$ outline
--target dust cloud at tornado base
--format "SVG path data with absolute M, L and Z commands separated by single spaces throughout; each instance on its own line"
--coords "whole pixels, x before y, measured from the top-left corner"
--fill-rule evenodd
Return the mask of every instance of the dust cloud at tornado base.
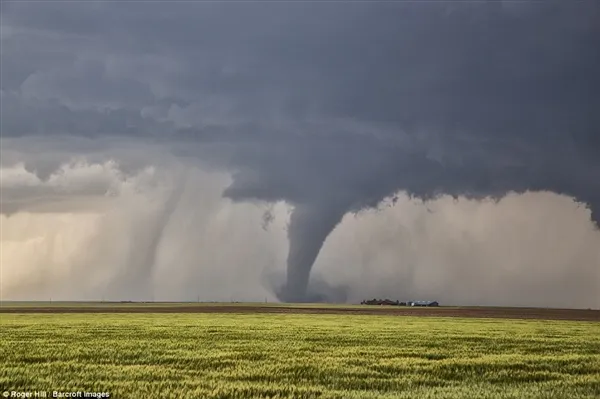
M 198 168 L 144 169 L 125 179 L 114 164 L 75 163 L 62 171 L 62 187 L 72 186 L 71 193 L 77 192 L 77 178 L 95 173 L 96 181 L 109 182 L 113 196 L 69 195 L 39 203 L 22 205 L 11 213 L 1 215 L 2 299 L 64 300 L 277 301 L 284 286 L 289 245 L 287 229 L 292 208 L 284 203 L 235 203 L 220 195 L 231 182 L 230 175 Z M 591 222 L 589 209 L 568 197 L 544 192 L 509 195 L 498 202 L 444 197 L 424 203 L 400 193 L 396 204 L 346 215 L 325 241 L 312 269 L 307 300 L 356 302 L 369 297 L 424 298 L 454 304 L 577 307 L 598 307 L 598 266 L 600 262 L 600 235 Z M 32 173 L 17 166 L 2 168 L 4 196 L 18 197 L 19 182 L 29 181 L 29 188 L 34 186 Z M 38 187 L 46 197 L 51 189 Z M 268 225 L 264 223 L 266 210 L 270 216 Z

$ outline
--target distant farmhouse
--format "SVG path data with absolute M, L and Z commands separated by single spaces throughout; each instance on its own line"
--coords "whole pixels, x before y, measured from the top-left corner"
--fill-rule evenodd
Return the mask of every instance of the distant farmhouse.
M 436 301 L 411 301 L 413 302 L 409 302 L 410 306 L 433 307 L 435 307 L 439 306 L 439 303 Z

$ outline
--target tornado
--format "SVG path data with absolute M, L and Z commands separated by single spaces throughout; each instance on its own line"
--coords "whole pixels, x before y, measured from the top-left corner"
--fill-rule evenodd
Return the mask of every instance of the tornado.
M 287 280 L 280 299 L 286 302 L 305 302 L 307 298 L 306 294 L 312 267 L 327 237 L 342 219 L 345 213 L 345 209 L 331 204 L 300 204 L 295 206 L 290 217 L 288 228 L 289 251 L 287 259 Z
M 160 208 L 157 217 L 147 226 L 147 230 L 134 239 L 141 240 L 143 250 L 138 250 L 136 245 L 132 250 L 129 261 L 129 267 L 115 277 L 112 283 L 117 287 L 116 292 L 122 287 L 126 287 L 131 293 L 131 287 L 138 287 L 138 292 L 132 293 L 143 299 L 153 298 L 152 276 L 156 267 L 160 246 L 170 221 L 180 202 L 184 192 L 187 180 L 187 171 L 185 171 L 177 179 L 174 183 L 172 190 L 168 193 L 165 201 Z
M 167 227 L 183 195 L 187 179 L 187 171 L 184 171 L 181 177 L 177 179 L 172 190 L 168 195 L 166 201 L 162 207 L 159 216 L 155 222 L 149 241 L 148 251 L 146 251 L 141 265 L 147 270 L 146 277 L 149 278 L 154 270 L 158 256 L 158 252 L 160 244 L 164 236 Z

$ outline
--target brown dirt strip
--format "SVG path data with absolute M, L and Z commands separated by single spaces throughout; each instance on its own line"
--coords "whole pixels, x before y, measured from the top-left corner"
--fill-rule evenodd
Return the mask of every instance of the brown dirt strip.
M 258 313 L 297 314 L 337 314 L 360 315 L 410 316 L 486 318 L 561 320 L 586 321 L 593 321 L 600 322 L 600 310 L 565 309 L 480 307 L 446 308 L 442 307 L 434 308 L 407 308 L 370 306 L 360 307 L 302 307 L 284 306 L 280 307 L 272 306 L 240 306 L 232 305 L 210 306 L 195 305 L 185 306 L 104 306 L 45 306 L 41 307 L 29 306 L 0 306 L 0 313 L 141 313 L 219 313 L 254 314 Z

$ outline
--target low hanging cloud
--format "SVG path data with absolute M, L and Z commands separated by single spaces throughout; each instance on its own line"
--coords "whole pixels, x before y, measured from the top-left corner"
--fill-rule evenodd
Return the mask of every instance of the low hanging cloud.
M 354 268 L 397 270 L 396 278 L 410 269 L 412 294 L 429 293 L 419 279 L 459 281 L 486 281 L 488 275 L 507 280 L 504 296 L 541 304 L 560 279 L 583 282 L 579 307 L 598 292 L 600 262 L 594 249 L 575 251 L 576 242 L 597 244 L 600 202 L 600 78 L 600 58 L 595 48 L 600 36 L 600 7 L 596 1 L 527 3 L 489 1 L 450 3 L 189 3 L 12 3 L 2 4 L 2 56 L 3 211 L 9 219 L 34 212 L 41 218 L 60 204 L 86 203 L 109 211 L 125 195 L 120 190 L 147 180 L 134 194 L 154 199 L 144 215 L 143 208 L 130 210 L 146 225 L 143 246 L 152 247 L 121 270 L 123 287 L 142 280 L 137 269 L 156 272 L 162 255 L 158 248 L 168 241 L 183 200 L 202 184 L 198 174 L 226 176 L 227 184 L 213 188 L 223 207 L 257 213 L 254 227 L 268 235 L 274 222 L 287 224 L 287 248 L 285 282 L 266 290 L 287 301 L 308 300 L 313 262 L 319 270 L 339 270 L 337 279 L 324 280 L 322 288 L 339 281 Z M 428 213 L 422 217 L 440 228 L 465 226 L 465 236 L 410 225 L 408 237 L 436 247 L 416 250 L 395 242 L 397 266 L 377 266 L 380 261 L 337 269 L 321 264 L 335 235 L 368 218 L 364 212 L 395 196 L 397 204 L 377 215 Z M 509 223 L 496 219 L 506 212 L 527 215 L 534 209 L 548 209 L 547 218 L 532 218 L 528 237 L 515 233 L 521 216 L 512 220 L 512 233 L 483 231 L 479 223 Z M 578 239 L 552 237 L 573 243 L 564 248 L 547 244 L 547 232 L 568 224 L 552 224 L 564 214 L 577 223 Z M 474 287 L 471 297 L 447 286 L 438 292 L 450 300 L 483 301 Z M 274 205 L 286 207 L 285 216 L 265 218 L 264 210 Z M 532 297 L 514 295 L 523 285 L 510 286 L 511 276 L 518 276 Z M 260 277 L 263 266 L 234 266 Z M 411 198 L 430 202 L 417 208 L 402 205 Z M 363 292 L 348 281 L 345 297 Z M 548 273 L 542 278 L 523 278 L 539 274 L 538 266 Z M 356 222 L 347 221 L 352 212 L 360 212 Z M 422 211 L 435 205 L 445 210 L 437 212 Z M 198 212 L 212 208 L 197 201 Z M 25 152 L 17 148 L 39 141 Z M 428 257 L 437 251 L 444 260 Z M 382 281 L 397 281 L 382 273 Z M 553 261 L 544 262 L 544 250 Z
M 155 167 L 136 165 L 124 170 L 118 162 L 118 151 L 80 155 L 78 161 L 67 161 L 42 179 L 18 165 L 2 168 L 2 242 L 2 299 L 165 300 L 276 301 L 285 285 L 289 214 L 294 208 L 284 203 L 236 203 L 220 195 L 233 181 L 228 173 L 205 170 L 201 164 L 163 155 L 159 162 L 159 147 L 146 147 L 144 152 L 155 155 Z M 345 215 L 326 240 L 316 262 L 307 298 L 314 300 L 356 302 L 369 297 L 433 298 L 444 303 L 459 304 L 579 307 L 598 307 L 597 284 L 600 255 L 600 236 L 591 223 L 589 209 L 569 197 L 548 193 L 512 194 L 498 201 L 443 197 L 424 203 L 401 193 L 372 209 Z M 14 204 L 14 212 L 5 212 L 4 204 Z M 29 159 L 32 155 L 22 154 L 18 159 Z M 43 161 L 44 155 L 36 154 L 35 159 Z

